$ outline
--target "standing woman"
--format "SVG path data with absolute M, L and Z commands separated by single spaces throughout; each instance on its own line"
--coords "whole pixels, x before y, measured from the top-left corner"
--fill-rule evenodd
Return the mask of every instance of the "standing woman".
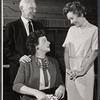
M 31 60 L 30 62 L 20 63 L 20 68 L 19 66 L 18 72 L 13 85 L 13 90 L 24 95 L 21 96 L 21 100 L 56 100 L 60 99 L 60 100 L 64 98 L 65 89 L 60 72 L 58 63 L 56 59 L 46 56 L 46 53 L 50 51 L 50 43 L 47 39 L 43 30 L 37 30 L 33 32 L 29 36 L 26 43 L 31 55 Z M 47 96 L 46 93 L 42 92 L 42 90 L 49 90 L 50 88 L 54 88 L 57 87 L 55 90 L 54 95 L 55 95 L 53 98 L 52 94 L 51 96 Z M 55 96 L 57 98 L 54 98 Z M 35 98 L 32 97 L 34 96 Z M 51 98 L 53 99 L 50 99 Z
M 63 44 L 63 46 L 65 49 L 64 53 L 64 57 L 66 68 L 66 88 L 68 95 L 68 100 L 93 100 L 93 96 L 94 82 L 94 60 L 96 59 L 98 52 L 98 28 L 94 25 L 88 22 L 89 21 L 85 18 L 86 12 L 86 10 L 84 6 L 79 2 L 75 2 L 77 1 L 73 2 L 67 3 L 63 9 L 63 13 L 74 26 L 73 26 L 69 28 L 67 36 Z

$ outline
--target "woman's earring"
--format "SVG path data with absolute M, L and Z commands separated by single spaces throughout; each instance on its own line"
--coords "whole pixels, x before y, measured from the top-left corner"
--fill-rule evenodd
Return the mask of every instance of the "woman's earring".
M 39 50 L 39 47 L 38 47 L 35 49 Z

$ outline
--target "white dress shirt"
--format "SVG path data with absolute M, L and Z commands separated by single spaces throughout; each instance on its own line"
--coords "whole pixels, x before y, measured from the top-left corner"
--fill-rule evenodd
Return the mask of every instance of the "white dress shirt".
M 22 21 L 24 25 L 27 35 L 28 37 L 29 35 L 29 30 L 28 23 L 29 21 L 22 16 L 21 17 Z M 34 28 L 32 22 L 31 23 L 32 27 L 32 28 L 34 32 Z

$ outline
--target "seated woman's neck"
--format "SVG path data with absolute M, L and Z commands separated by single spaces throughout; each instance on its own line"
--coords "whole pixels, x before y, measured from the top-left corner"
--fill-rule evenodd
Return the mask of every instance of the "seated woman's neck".
M 45 56 L 45 53 L 41 53 L 39 52 L 35 54 L 36 57 L 41 58 L 45 58 L 46 54 Z

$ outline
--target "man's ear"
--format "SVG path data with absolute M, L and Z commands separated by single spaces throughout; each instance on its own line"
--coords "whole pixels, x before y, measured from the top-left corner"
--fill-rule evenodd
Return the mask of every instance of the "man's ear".
M 21 6 L 19 7 L 21 12 L 23 12 L 23 6 Z

